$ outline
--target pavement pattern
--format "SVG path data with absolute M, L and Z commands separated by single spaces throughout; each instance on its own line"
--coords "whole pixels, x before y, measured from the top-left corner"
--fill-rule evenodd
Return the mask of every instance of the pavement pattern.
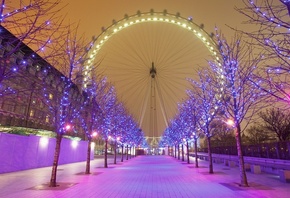
M 95 159 L 91 161 L 91 174 L 88 175 L 84 174 L 85 166 L 85 162 L 62 165 L 58 167 L 57 178 L 58 187 L 49 187 L 48 183 L 50 179 L 51 167 L 40 168 L 10 173 L 0 174 L 0 197 L 11 198 L 222 198 L 277 198 L 290 198 L 290 183 L 282 183 L 277 176 L 264 173 L 260 174 L 246 173 L 250 187 L 239 187 L 239 171 L 238 167 L 229 167 L 222 164 L 214 164 L 214 174 L 208 174 L 208 161 L 199 160 L 199 168 L 196 168 L 194 164 L 195 158 L 190 158 L 191 163 L 189 164 L 184 161 L 178 160 L 170 156 L 138 156 L 120 163 L 120 158 L 118 158 L 117 164 L 113 164 L 113 159 L 109 158 L 109 168 L 103 168 L 103 159 Z

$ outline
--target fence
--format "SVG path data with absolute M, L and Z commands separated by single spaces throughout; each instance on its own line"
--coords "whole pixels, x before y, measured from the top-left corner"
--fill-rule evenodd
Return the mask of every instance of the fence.
M 277 159 L 290 160 L 290 142 L 277 142 L 273 143 L 267 143 L 255 145 L 243 145 L 242 147 L 242 151 L 244 156 L 254 157 L 263 158 Z M 223 147 L 212 147 L 211 149 L 212 153 L 218 154 L 233 155 L 237 155 L 237 147 L 235 146 L 225 146 Z M 208 148 L 201 148 L 197 151 L 202 152 L 208 152 Z

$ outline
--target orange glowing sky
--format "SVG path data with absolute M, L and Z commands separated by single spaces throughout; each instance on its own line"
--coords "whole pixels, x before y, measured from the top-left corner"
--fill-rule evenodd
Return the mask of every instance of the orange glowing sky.
M 222 31 L 227 32 L 230 30 L 225 26 L 226 24 L 233 27 L 240 27 L 243 20 L 241 15 L 234 10 L 234 6 L 241 7 L 243 6 L 242 1 L 238 0 L 86 0 L 82 1 L 76 0 L 63 0 L 64 4 L 68 4 L 65 10 L 67 14 L 67 18 L 74 22 L 79 22 L 81 31 L 79 32 L 84 32 L 89 39 L 93 35 L 98 36 L 101 32 L 101 27 L 107 27 L 111 24 L 113 19 L 118 20 L 122 19 L 125 14 L 131 15 L 136 13 L 139 9 L 142 12 L 146 12 L 152 9 L 161 12 L 165 9 L 170 13 L 175 13 L 180 12 L 181 16 L 186 17 L 192 16 L 194 21 L 198 24 L 205 23 L 205 28 L 208 32 L 212 32 L 215 26 L 219 27 Z
M 197 40 L 191 40 L 192 36 L 175 27 L 166 27 L 162 25 L 158 25 L 159 30 L 152 26 L 148 26 L 151 31 L 147 31 L 146 26 L 136 26 L 135 30 L 132 28 L 117 34 L 114 38 L 110 38 L 111 42 L 104 44 L 103 55 L 107 59 L 103 61 L 105 66 L 101 70 L 116 87 L 118 96 L 130 112 L 140 124 L 146 136 L 155 137 L 161 136 L 166 126 L 166 120 L 168 122 L 177 114 L 177 103 L 186 97 L 185 92 L 188 82 L 185 78 L 195 76 L 193 65 L 207 64 L 205 61 L 208 57 L 208 52 Z M 123 19 L 125 14 L 134 15 L 139 10 L 142 12 L 149 12 L 150 9 L 154 9 L 154 11 L 161 12 L 166 9 L 168 13 L 176 14 L 178 11 L 183 18 L 192 17 L 195 24 L 205 24 L 205 29 L 208 33 L 213 32 L 216 25 L 229 39 L 234 33 L 227 26 L 242 28 L 243 17 L 238 12 L 234 10 L 234 6 L 242 7 L 242 2 L 238 0 L 144 0 L 90 0 L 80 1 L 64 0 L 68 5 L 65 10 L 67 17 L 70 21 L 79 23 L 79 32 L 84 33 L 88 40 L 94 36 L 98 36 L 101 32 L 101 27 L 109 27 L 112 23 L 113 18 L 117 21 Z M 172 61 L 164 63 L 166 65 L 159 64 L 156 59 L 160 59 L 161 55 L 153 55 L 156 57 L 140 57 L 140 62 L 145 63 L 142 65 L 135 61 L 136 57 L 142 56 L 148 52 L 139 52 L 139 50 L 150 49 L 160 45 L 161 52 L 170 59 L 173 50 L 177 50 L 176 55 L 180 50 L 184 50 L 184 54 L 190 51 L 190 57 L 196 57 L 191 61 L 182 61 L 187 58 L 183 54 L 179 55 Z M 149 112 L 152 107 L 152 82 L 149 72 L 152 62 L 156 62 L 157 73 L 155 89 L 160 93 L 155 94 L 161 98 L 155 100 L 156 106 L 156 121 L 152 129 L 152 114 Z M 186 51 L 183 47 L 189 41 L 193 43 Z M 149 46 L 152 40 L 145 40 L 150 36 L 155 39 L 153 45 Z M 178 41 L 174 47 L 172 44 L 171 39 Z M 168 49 L 163 46 L 167 42 Z M 146 49 L 141 45 L 146 45 Z M 149 36 L 142 38 L 148 34 Z

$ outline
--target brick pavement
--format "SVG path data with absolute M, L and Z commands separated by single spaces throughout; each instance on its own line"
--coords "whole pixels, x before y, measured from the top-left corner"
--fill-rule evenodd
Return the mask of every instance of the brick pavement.
M 276 197 L 283 198 L 289 197 L 290 191 L 290 183 L 281 183 L 277 177 L 269 174 L 262 174 L 256 175 L 251 173 L 247 173 L 250 187 L 244 188 L 237 185 L 239 181 L 238 167 L 231 168 L 227 167 L 222 164 L 214 164 L 214 174 L 208 174 L 207 161 L 200 161 L 200 168 L 195 168 L 193 164 L 189 164 L 168 156 L 139 156 L 122 162 L 118 162 L 117 165 L 112 164 L 112 159 L 109 160 L 109 168 L 102 168 L 104 162 L 100 159 L 96 159 L 91 162 L 91 166 L 92 174 L 88 175 L 83 174 L 85 167 L 85 163 L 83 162 L 59 166 L 57 180 L 59 186 L 54 188 L 48 187 L 47 184 L 50 178 L 51 167 L 42 168 L 3 174 L 0 175 L 0 197 L 11 198 L 68 198 L 163 198 L 180 198 L 184 197 L 193 198 L 217 198 L 221 197 L 226 198 L 237 197 L 254 198 L 272 198 Z M 193 163 L 194 158 L 190 159 Z

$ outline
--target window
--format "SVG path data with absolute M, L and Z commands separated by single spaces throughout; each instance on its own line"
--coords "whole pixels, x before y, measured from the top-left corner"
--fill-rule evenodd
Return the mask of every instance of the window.
M 39 99 L 39 107 L 41 108 L 45 107 L 44 106 L 43 102 Z
M 46 115 L 45 122 L 48 123 L 49 123 L 50 119 L 50 116 L 48 115 Z
M 25 114 L 26 107 L 27 106 L 18 104 L 15 108 L 15 113 L 20 114 Z
M 14 104 L 10 103 L 6 103 L 6 101 L 3 106 L 3 110 L 10 112 L 14 112 Z
M 32 110 L 30 110 L 29 116 L 32 117 L 33 117 L 35 112 L 32 108 Z

